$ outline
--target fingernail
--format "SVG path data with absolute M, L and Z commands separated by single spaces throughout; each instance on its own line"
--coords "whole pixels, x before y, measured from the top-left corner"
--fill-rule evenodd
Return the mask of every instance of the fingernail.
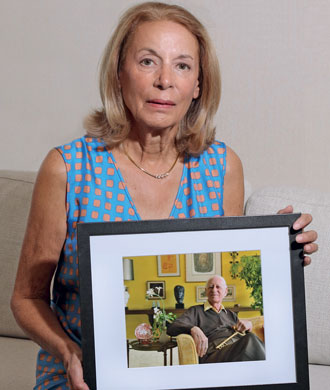
M 300 223 L 294 223 L 293 226 L 294 231 L 295 230 L 299 230 L 301 227 Z

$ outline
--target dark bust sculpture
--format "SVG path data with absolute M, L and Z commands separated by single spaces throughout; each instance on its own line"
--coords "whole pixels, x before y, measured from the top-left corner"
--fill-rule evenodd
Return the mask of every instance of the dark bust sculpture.
M 180 285 L 176 285 L 174 288 L 174 294 L 177 302 L 176 307 L 177 308 L 184 308 L 183 300 L 184 298 L 184 286 Z

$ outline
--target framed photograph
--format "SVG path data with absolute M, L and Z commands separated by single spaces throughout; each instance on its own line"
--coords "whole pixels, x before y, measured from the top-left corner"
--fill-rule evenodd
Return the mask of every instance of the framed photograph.
M 180 266 L 179 255 L 177 254 L 169 254 L 167 255 L 159 255 L 157 258 L 158 272 L 158 276 L 180 276 Z
M 205 290 L 205 286 L 196 286 L 196 302 L 202 303 L 207 301 L 206 291 Z
M 291 227 L 299 214 L 283 215 L 244 217 L 200 218 L 193 219 L 102 223 L 86 223 L 78 225 L 78 244 L 81 310 L 82 344 L 85 381 L 92 390 L 131 390 L 190 389 L 277 390 L 309 390 L 304 281 L 302 247 L 294 241 L 298 232 Z M 264 333 L 266 355 L 264 360 L 190 365 L 167 364 L 162 365 L 133 368 L 128 363 L 128 349 L 125 308 L 122 259 L 141 256 L 141 260 L 165 254 L 217 253 L 250 250 L 260 252 L 262 279 Z M 177 354 L 177 347 L 171 343 L 173 355 Z M 132 296 L 141 292 L 129 288 Z M 140 296 L 145 293 L 145 283 Z
M 234 285 L 227 285 L 228 291 L 226 297 L 223 298 L 223 301 L 235 301 L 236 299 L 236 286 Z
M 166 297 L 166 294 L 165 281 L 147 281 L 146 291 L 152 289 L 163 299 L 167 298 Z M 159 297 L 150 297 L 147 299 L 152 300 L 159 300 Z
M 219 252 L 215 253 L 205 252 L 201 252 L 197 253 L 185 254 L 186 270 L 186 282 L 195 282 L 206 281 L 210 278 L 215 275 L 221 275 L 221 260 Z

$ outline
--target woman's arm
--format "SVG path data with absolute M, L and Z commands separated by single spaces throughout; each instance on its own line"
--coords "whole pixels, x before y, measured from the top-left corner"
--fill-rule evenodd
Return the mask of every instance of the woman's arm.
M 243 169 L 242 164 L 240 159 L 237 155 L 231 148 L 227 146 L 226 173 L 224 179 L 223 201 L 224 215 L 227 216 L 239 216 L 243 215 L 244 199 L 244 184 Z
M 46 350 L 63 361 L 70 381 L 78 384 L 71 385 L 72 389 L 82 390 L 89 389 L 82 379 L 81 358 L 81 348 L 69 338 L 62 328 L 56 316 L 50 308 L 50 286 L 52 278 L 56 269 L 67 231 L 66 212 L 66 171 L 64 162 L 57 150 L 51 150 L 45 159 L 40 169 L 33 192 L 31 207 L 21 253 L 14 290 L 11 301 L 12 310 L 18 323 L 30 337 Z M 73 379 L 69 377 L 73 375 Z

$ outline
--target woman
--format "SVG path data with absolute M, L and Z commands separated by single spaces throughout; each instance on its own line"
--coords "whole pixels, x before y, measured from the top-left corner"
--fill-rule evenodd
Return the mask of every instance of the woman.
M 120 21 L 105 51 L 101 65 L 100 86 L 103 107 L 89 116 L 85 123 L 89 135 L 51 151 L 43 162 L 36 183 L 12 301 L 12 307 L 17 320 L 31 338 L 41 345 L 37 366 L 37 383 L 35 389 L 59 389 L 84 390 L 89 389 L 83 379 L 80 343 L 79 289 L 76 244 L 76 227 L 78 222 L 198 217 L 202 216 L 241 215 L 243 210 L 243 175 L 241 163 L 237 155 L 223 143 L 215 141 L 212 120 L 218 106 L 220 97 L 220 76 L 215 52 L 205 29 L 190 13 L 180 7 L 158 3 L 145 3 L 129 9 Z M 316 233 L 311 231 L 297 236 L 297 241 L 303 243 L 305 253 L 316 252 Z M 303 215 L 295 224 L 296 229 L 305 227 L 311 220 L 310 215 Z M 49 288 L 56 269 L 51 307 Z M 281 212 L 292 212 L 292 208 L 288 207 Z M 305 263 L 311 262 L 307 256 Z

